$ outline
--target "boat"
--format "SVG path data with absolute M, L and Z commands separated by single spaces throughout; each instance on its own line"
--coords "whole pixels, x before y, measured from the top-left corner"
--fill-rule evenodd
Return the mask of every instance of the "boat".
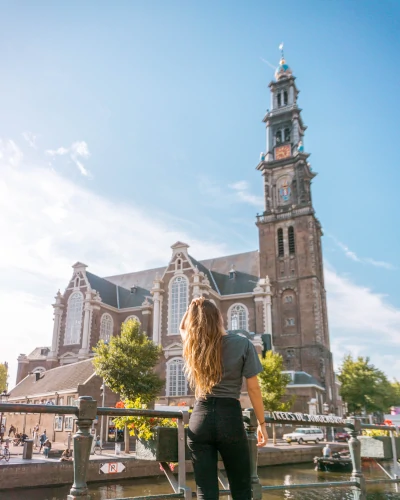
M 334 453 L 331 457 L 315 457 L 314 462 L 316 465 L 316 470 L 326 472 L 352 472 L 352 463 L 351 459 L 349 455 L 342 455 L 338 453 Z

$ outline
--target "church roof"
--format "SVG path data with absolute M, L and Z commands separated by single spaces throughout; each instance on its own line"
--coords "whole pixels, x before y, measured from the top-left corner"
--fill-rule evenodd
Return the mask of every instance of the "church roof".
M 252 292 L 256 285 L 259 279 L 259 253 L 257 250 L 248 252 L 198 261 L 194 258 L 190 256 L 193 265 L 198 267 L 199 271 L 204 273 L 207 277 L 213 290 L 222 295 L 234 294 Z M 105 279 L 96 277 L 97 278 L 111 284 L 114 289 L 118 286 L 120 295 L 120 307 L 133 307 L 133 305 L 122 305 L 121 296 L 130 304 L 141 305 L 144 300 L 146 295 L 149 296 L 156 274 L 161 278 L 167 267 L 161 267 L 147 270 L 112 276 Z M 87 273 L 92 287 L 99 291 L 101 297 L 105 302 L 105 296 L 98 287 L 99 285 L 92 284 L 90 273 Z M 229 273 L 233 265 L 235 269 L 235 278 L 229 279 Z M 133 286 L 137 286 L 137 291 L 133 294 L 129 291 Z M 127 293 L 134 297 L 126 297 Z M 111 290 L 108 284 L 108 289 Z
M 302 385 L 314 385 L 319 387 L 322 389 L 324 389 L 323 385 L 315 378 L 311 375 L 303 371 L 297 371 L 295 372 L 291 382 L 287 385 L 291 386 Z
M 29 374 L 10 391 L 10 399 L 39 395 L 70 390 L 73 392 L 77 390 L 78 386 L 83 384 L 94 375 L 94 367 L 91 359 L 86 360 L 62 366 L 43 372 L 38 380 L 36 380 L 36 374 Z

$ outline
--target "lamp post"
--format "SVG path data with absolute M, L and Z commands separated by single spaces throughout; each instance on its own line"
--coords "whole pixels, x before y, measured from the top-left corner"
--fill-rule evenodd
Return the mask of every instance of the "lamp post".
M 1 403 L 7 403 L 9 398 L 10 394 L 9 395 L 5 389 L 0 395 L 0 399 Z M 0 417 L 0 429 L 2 425 L 3 427 L 3 412 L 1 412 Z M 6 430 L 5 425 L 4 426 L 4 435 Z
M 325 415 L 328 415 L 329 413 L 329 404 L 325 402 L 324 404 L 323 402 L 323 411 Z M 328 436 L 327 427 L 325 427 L 325 440 L 327 443 L 328 439 Z

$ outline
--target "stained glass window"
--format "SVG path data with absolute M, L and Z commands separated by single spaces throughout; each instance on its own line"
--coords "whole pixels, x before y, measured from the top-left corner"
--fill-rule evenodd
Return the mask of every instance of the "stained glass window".
M 171 286 L 170 299 L 170 325 L 169 334 L 179 334 L 179 329 L 180 323 L 187 309 L 188 305 L 188 286 L 187 279 L 182 276 L 177 276 L 173 281 Z
M 80 339 L 82 323 L 83 305 L 83 295 L 79 292 L 74 292 L 69 298 L 67 315 L 65 331 L 64 341 L 64 345 L 76 344 L 80 344 Z
M 187 393 L 187 383 L 186 378 L 184 372 L 184 363 L 181 358 L 177 358 L 170 361 L 167 365 L 167 379 L 168 383 L 167 388 L 167 396 L 185 396 Z
M 246 309 L 243 305 L 239 304 L 234 306 L 233 306 L 231 310 L 231 329 L 234 330 L 247 330 L 247 313 Z
M 113 320 L 110 314 L 106 313 L 102 316 L 101 320 L 100 329 L 100 339 L 107 343 L 108 342 L 109 342 L 111 337 L 113 333 Z

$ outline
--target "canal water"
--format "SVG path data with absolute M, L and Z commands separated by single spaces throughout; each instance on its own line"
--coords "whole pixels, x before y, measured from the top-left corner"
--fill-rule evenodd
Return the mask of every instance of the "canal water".
M 173 493 L 165 477 L 161 476 L 151 478 L 117 481 L 106 483 L 96 483 L 90 484 L 90 491 L 92 500 L 107 500 L 155 494 Z M 262 485 L 272 485 L 326 481 L 349 480 L 349 474 L 324 473 L 315 471 L 312 463 L 308 464 L 279 466 L 258 468 Z M 267 492 L 263 493 L 263 500 L 353 500 L 351 490 L 342 489 L 319 489 L 315 491 L 308 490 Z M 69 487 L 63 486 L 54 488 L 25 489 L 0 492 L 0 500 L 65 500 L 69 491 Z M 396 493 L 394 486 L 388 485 L 377 486 L 372 484 L 368 489 L 368 500 L 400 500 L 400 492 Z M 385 477 L 383 472 L 376 465 L 363 468 L 366 478 L 381 478 Z M 193 478 L 189 475 L 189 484 L 194 488 Z

